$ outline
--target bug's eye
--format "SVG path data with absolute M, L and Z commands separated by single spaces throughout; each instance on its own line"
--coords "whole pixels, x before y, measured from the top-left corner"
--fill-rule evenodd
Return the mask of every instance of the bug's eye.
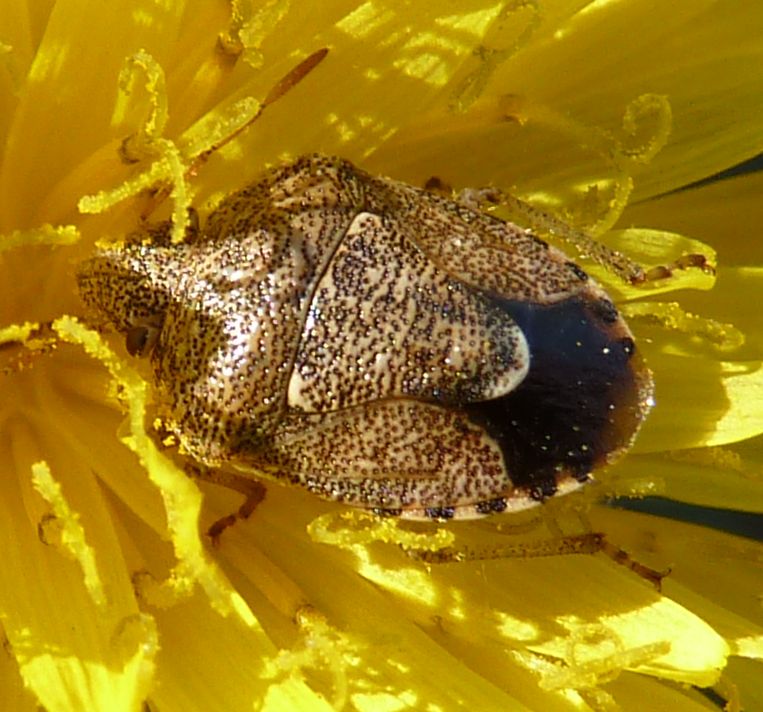
M 136 325 L 127 330 L 125 338 L 125 345 L 128 352 L 131 356 L 139 357 L 145 355 L 155 343 L 158 332 L 156 328 L 144 325 Z

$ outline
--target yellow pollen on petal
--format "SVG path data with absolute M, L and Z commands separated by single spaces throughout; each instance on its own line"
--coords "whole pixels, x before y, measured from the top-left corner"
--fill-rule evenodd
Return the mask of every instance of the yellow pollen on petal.
M 621 614 L 600 616 L 595 624 L 586 622 L 575 617 L 561 617 L 558 622 L 570 631 L 569 635 L 530 646 L 533 651 L 555 657 L 573 666 L 583 660 L 580 655 L 592 657 L 580 670 L 582 678 L 575 683 L 568 677 L 575 673 L 565 671 L 559 681 L 552 678 L 548 685 L 574 686 L 578 684 L 590 684 L 594 676 L 600 680 L 602 675 L 611 676 L 623 669 L 630 669 L 685 683 L 703 686 L 711 685 L 717 680 L 730 652 L 728 644 L 704 621 L 670 599 L 660 598 L 652 603 Z
M 714 432 L 708 434 L 705 444 L 709 446 L 725 444 L 759 436 L 763 431 L 763 410 L 741 407 L 745 403 L 763 403 L 763 361 L 752 362 L 720 362 L 722 383 L 725 392 L 725 396 L 730 404 L 740 404 L 736 407 L 729 407 L 714 424 Z
M 140 51 L 126 59 L 118 80 L 119 93 L 112 117 L 112 125 L 119 127 L 127 122 L 129 112 L 141 108 L 145 114 L 140 123 L 138 134 L 146 143 L 162 135 L 168 118 L 168 111 L 164 71 L 156 60 L 144 50 Z M 144 108 L 137 106 L 133 96 L 137 90 L 136 85 L 142 75 L 148 97 L 148 105 Z
M 431 609 L 440 601 L 440 591 L 426 570 L 411 566 L 407 567 L 400 566 L 393 568 L 372 561 L 371 555 L 364 546 L 356 546 L 353 551 L 357 558 L 356 569 L 360 575 L 402 598 L 425 606 Z
M 19 373 L 33 365 L 35 357 L 48 353 L 56 349 L 59 341 L 49 332 L 49 325 L 44 325 L 34 322 L 26 322 L 22 324 L 12 324 L 0 329 L 0 347 L 4 345 L 17 348 L 0 368 L 0 375 L 4 376 Z M 3 403 L 6 408 L 13 404 Z
M 510 614 L 503 611 L 495 611 L 494 615 L 497 620 L 497 628 L 500 635 L 509 639 L 528 642 L 537 639 L 541 631 L 537 624 L 522 620 Z
M 139 129 L 123 141 L 120 151 L 123 160 L 128 163 L 138 162 L 147 157 L 155 159 L 148 169 L 114 188 L 82 197 L 78 202 L 78 209 L 84 213 L 100 213 L 127 199 L 158 186 L 156 205 L 167 195 L 167 186 L 173 203 L 171 239 L 174 244 L 184 241 L 189 223 L 189 210 L 193 196 L 188 181 L 211 153 L 228 144 L 258 118 L 267 105 L 274 102 L 315 67 L 325 56 L 326 50 L 316 52 L 287 75 L 272 89 L 263 104 L 249 96 L 222 110 L 208 112 L 184 133 L 178 142 L 160 137 L 167 120 L 167 97 L 163 70 L 152 56 L 142 50 L 127 59 L 119 80 L 120 94 L 113 114 L 113 124 L 127 123 L 128 113 L 135 110 L 133 97 L 138 76 L 144 73 L 148 101 Z
M 167 183 L 171 185 L 171 196 L 173 200 L 171 239 L 173 243 L 180 243 L 184 240 L 188 221 L 188 209 L 191 203 L 191 195 L 185 178 L 186 168 L 179 151 L 172 141 L 158 138 L 154 143 L 160 155 L 148 170 L 125 182 L 112 190 L 99 191 L 96 195 L 84 196 L 78 201 L 78 209 L 84 213 L 100 213 L 129 198 L 133 197 L 158 184 Z
M 0 328 L 0 345 L 15 343 L 25 343 L 32 333 L 39 329 L 39 324 L 34 322 L 26 322 L 22 324 L 15 324 Z
M 488 7 L 471 12 L 467 12 L 435 18 L 437 26 L 460 32 L 467 33 L 477 42 L 482 37 L 500 13 L 509 14 L 514 7 L 506 7 L 507 3 L 500 2 Z M 520 0 L 519 4 L 515 1 L 512 5 L 531 5 L 538 7 L 534 1 Z
M 296 613 L 296 621 L 303 637 L 301 644 L 291 649 L 280 651 L 274 659 L 266 661 L 264 677 L 270 680 L 286 673 L 293 674 L 306 668 L 315 668 L 322 671 L 328 670 L 333 682 L 333 696 L 331 702 L 331 709 L 342 709 L 347 703 L 349 688 L 349 668 L 355 665 L 360 659 L 351 638 L 329 625 L 324 616 L 310 606 L 305 606 Z
M 413 56 L 405 56 L 395 60 L 392 65 L 406 75 L 423 81 L 434 86 L 442 86 L 450 79 L 450 72 L 443 64 L 443 60 L 440 54 L 415 48 L 416 42 L 411 42 L 411 49 L 416 51 L 412 52 Z
M 580 689 L 593 688 L 615 679 L 624 669 L 637 667 L 670 652 L 670 643 L 666 640 L 640 646 L 625 650 L 620 639 L 613 630 L 603 625 L 588 625 L 571 631 L 566 658 L 568 666 L 557 670 L 552 674 L 543 676 L 540 682 L 541 687 L 551 690 L 570 688 Z
M 648 163 L 666 144 L 672 128 L 672 110 L 668 97 L 652 94 L 643 94 L 628 103 L 623 114 L 621 135 L 592 126 L 587 126 L 551 108 L 527 99 L 523 101 L 515 96 L 513 111 L 522 116 L 525 121 L 531 121 L 550 129 L 595 152 L 609 165 L 612 175 L 597 189 L 597 184 L 588 182 L 577 184 L 576 188 L 584 198 L 578 205 L 566 205 L 564 218 L 570 216 L 572 224 L 584 226 L 594 236 L 602 235 L 613 227 L 626 207 L 633 188 L 632 165 Z
M 395 519 L 378 517 L 359 510 L 321 515 L 311 522 L 308 528 L 308 533 L 314 541 L 347 549 L 352 549 L 357 546 L 375 542 L 394 543 L 407 550 L 418 551 L 436 551 L 451 546 L 455 539 L 455 533 L 445 528 L 439 527 L 433 532 L 418 533 L 406 530 L 400 527 Z
M 341 141 L 351 141 L 357 134 L 356 130 L 352 128 L 350 124 L 346 121 L 342 121 L 336 114 L 330 113 L 326 118 L 327 124 L 333 127 L 336 131 Z
M 167 121 L 168 111 L 167 93 L 163 69 L 148 52 L 141 50 L 126 59 L 118 80 L 119 92 L 112 118 L 112 124 L 118 126 L 130 123 L 138 123 L 138 129 L 123 141 L 120 151 L 123 161 L 133 163 L 148 158 L 155 159 L 148 169 L 113 189 L 100 191 L 96 194 L 82 197 L 77 204 L 81 213 L 100 213 L 125 200 L 157 186 L 168 185 L 170 197 L 173 203 L 171 240 L 176 244 L 184 240 L 189 221 L 188 210 L 191 204 L 192 196 L 187 180 L 189 162 L 174 141 L 161 137 Z M 137 84 L 142 74 L 145 81 L 145 100 L 136 100 Z M 137 119 L 133 116 L 136 112 L 143 115 Z M 159 190 L 159 201 L 164 196 Z
M 667 456 L 674 461 L 716 467 L 740 473 L 747 473 L 753 476 L 753 468 L 746 466 L 741 456 L 737 453 L 722 447 L 707 447 L 702 449 L 673 451 L 668 453 Z
M 374 0 L 368 0 L 341 19 L 336 25 L 337 29 L 353 37 L 362 38 L 370 35 L 386 24 L 394 20 L 394 12 Z
M 257 3 L 249 1 L 251 16 L 241 24 L 237 31 L 238 37 L 244 49 L 243 58 L 248 64 L 256 69 L 262 66 L 264 59 L 260 47 L 266 38 L 271 35 L 277 26 L 287 14 L 291 4 L 290 0 L 269 0 Z M 235 4 L 240 8 L 242 2 L 238 0 Z
M 645 323 L 656 324 L 666 328 L 700 338 L 709 342 L 720 351 L 731 351 L 735 350 L 743 345 L 745 338 L 742 332 L 731 324 L 726 324 L 707 318 L 702 317 L 683 310 L 679 304 L 675 302 L 626 303 L 622 308 L 623 315 L 629 320 L 637 319 Z
M 427 554 L 448 551 L 455 539 L 454 533 L 440 526 L 433 532 L 417 533 L 400 528 L 394 519 L 376 517 L 361 511 L 351 511 L 323 515 L 312 521 L 308 527 L 308 532 L 314 541 L 335 546 L 352 551 L 358 560 L 356 566 L 360 574 L 386 588 L 395 591 L 400 595 L 431 607 L 437 599 L 437 590 L 426 571 L 412 566 L 392 568 L 380 565 L 372 561 L 367 545 L 376 542 L 397 544 L 414 559 L 425 558 Z M 458 604 L 451 613 L 458 615 Z
M 371 694 L 357 693 L 352 695 L 351 699 L 354 706 L 359 712 L 403 712 L 407 710 L 420 708 L 419 697 L 410 690 L 403 690 L 393 695 L 383 692 Z M 428 705 L 426 709 L 430 712 L 444 712 L 442 707 L 435 705 Z
M 184 132 L 179 142 L 183 155 L 191 160 L 209 151 L 217 144 L 229 136 L 235 134 L 254 120 L 261 111 L 263 105 L 252 97 L 246 97 L 230 107 L 220 110 L 212 110 L 206 114 Z
M 623 135 L 617 139 L 618 150 L 624 157 L 642 164 L 647 164 L 666 144 L 671 132 L 673 121 L 672 110 L 668 97 L 654 94 L 646 94 L 638 97 L 627 106 L 622 121 Z
M 763 635 L 757 635 L 734 639 L 731 643 L 733 653 L 740 656 L 759 660 L 763 660 Z
M 453 112 L 461 113 L 466 112 L 484 92 L 492 76 L 499 67 L 528 43 L 542 22 L 541 7 L 537 0 L 513 0 L 506 3 L 500 3 L 484 12 L 459 17 L 455 25 L 460 29 L 476 31 L 477 36 L 482 36 L 487 26 L 499 17 L 497 36 L 491 36 L 490 47 L 480 43 L 471 51 L 478 61 L 478 66 L 461 81 L 452 92 L 449 107 Z M 520 14 L 521 11 L 527 11 L 530 15 L 525 21 Z M 464 27 L 469 19 L 474 23 L 471 28 Z M 484 23 L 485 29 L 477 30 Z
M 39 227 L 23 230 L 17 230 L 5 235 L 0 235 L 0 253 L 4 251 L 24 247 L 39 245 L 57 246 L 75 244 L 80 238 L 80 233 L 74 225 L 54 226 L 47 223 Z
M 60 484 L 54 480 L 47 463 L 39 462 L 32 465 L 32 478 L 35 488 L 51 507 L 53 515 L 60 529 L 60 545 L 78 562 L 83 572 L 85 585 L 94 603 L 99 607 L 107 604 L 103 585 L 96 562 L 94 549 L 86 542 L 84 530 L 79 520 L 79 515 L 70 508 L 62 492 Z
M 242 54 L 245 61 L 251 66 L 256 69 L 262 66 L 264 59 L 260 47 L 264 40 L 274 32 L 277 26 L 287 15 L 291 4 L 290 0 L 269 0 L 263 3 L 256 3 L 251 0 L 231 0 L 231 18 L 228 28 L 219 34 L 218 39 L 220 48 L 227 54 L 236 57 Z

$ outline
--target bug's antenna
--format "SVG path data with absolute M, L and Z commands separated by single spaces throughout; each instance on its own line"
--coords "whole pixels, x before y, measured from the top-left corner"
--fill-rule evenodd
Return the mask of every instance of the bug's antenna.
M 194 175 L 200 166 L 204 164 L 209 156 L 236 138 L 249 128 L 264 112 L 268 107 L 277 101 L 307 76 L 327 56 L 329 48 L 321 48 L 313 53 L 293 68 L 276 83 L 270 90 L 254 115 L 247 121 L 228 135 L 222 138 L 200 153 L 194 158 L 187 172 L 190 175 Z

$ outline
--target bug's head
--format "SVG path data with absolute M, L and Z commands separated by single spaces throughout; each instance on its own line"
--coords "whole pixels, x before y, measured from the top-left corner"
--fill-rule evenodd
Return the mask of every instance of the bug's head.
M 87 306 L 125 336 L 127 350 L 132 355 L 139 356 L 147 354 L 155 343 L 160 330 L 178 278 L 178 267 L 173 248 L 146 244 L 127 244 L 99 249 L 95 256 L 80 264 L 76 276 L 80 295 Z

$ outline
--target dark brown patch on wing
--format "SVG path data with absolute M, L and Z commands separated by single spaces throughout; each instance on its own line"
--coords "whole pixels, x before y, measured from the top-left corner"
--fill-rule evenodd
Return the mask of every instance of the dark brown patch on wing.
M 593 469 L 607 463 L 630 444 L 644 416 L 650 389 L 650 378 L 635 350 L 623 321 L 612 326 L 602 323 L 596 298 L 584 295 L 553 305 L 542 306 L 494 297 L 494 302 L 506 310 L 522 329 L 530 348 L 530 370 L 524 381 L 512 392 L 498 399 L 465 405 L 464 409 L 472 421 L 485 429 L 501 448 L 509 474 L 515 486 L 526 489 L 535 499 L 542 500 L 554 494 L 560 477 L 571 477 L 585 481 Z

